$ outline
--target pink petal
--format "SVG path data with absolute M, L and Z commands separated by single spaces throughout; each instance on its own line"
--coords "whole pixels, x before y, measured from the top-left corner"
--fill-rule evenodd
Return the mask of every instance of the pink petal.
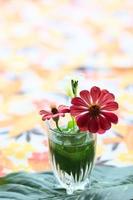
M 88 107 L 87 103 L 85 103 L 80 97 L 76 97 L 72 99 L 71 103 L 77 106 L 79 106 Z
M 53 120 L 54 118 L 58 118 L 60 116 L 64 116 L 64 113 L 56 113 L 58 114 L 53 114 L 52 116 Z
M 70 108 L 69 107 L 64 105 L 60 105 L 58 108 L 58 111 L 64 113 L 69 113 L 70 112 Z
M 88 108 L 79 106 L 71 106 L 70 108 L 70 112 L 72 116 L 75 116 L 79 115 L 84 112 L 88 112 Z
M 111 128 L 111 124 L 109 120 L 107 118 L 100 115 L 99 118 L 99 125 L 102 130 L 107 130 Z
M 115 124 L 119 123 L 118 122 L 118 118 L 117 115 L 113 114 L 115 113 L 107 112 L 101 112 L 109 121 Z
M 39 114 L 42 115 L 46 114 L 50 114 L 52 113 L 45 110 L 40 110 Z
M 64 117 L 65 115 L 65 113 L 58 113 L 59 118 L 60 117 Z
M 76 117 L 76 121 L 78 126 L 80 130 L 85 131 L 89 130 L 88 129 L 88 125 L 90 118 L 89 113 L 85 113 L 87 114 L 83 114 Z
M 101 106 L 101 110 L 113 111 L 118 109 L 118 103 L 116 102 L 108 102 L 107 104 L 102 107 Z
M 52 118 L 52 114 L 48 114 L 50 115 L 44 115 L 42 118 L 43 121 L 48 120 Z
M 80 92 L 80 96 L 87 104 L 91 104 L 90 94 L 88 90 L 83 90 Z
M 92 99 L 93 103 L 95 103 L 98 99 L 101 93 L 101 91 L 99 87 L 94 86 L 94 87 L 91 88 L 90 92 Z
M 98 126 L 98 121 L 95 119 L 91 118 L 89 121 L 88 126 L 88 130 L 92 133 L 96 133 L 97 132 L 99 127 Z

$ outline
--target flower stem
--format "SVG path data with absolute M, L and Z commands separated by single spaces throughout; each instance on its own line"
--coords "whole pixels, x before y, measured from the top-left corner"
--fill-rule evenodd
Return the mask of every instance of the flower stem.
M 72 124 L 73 128 L 71 129 L 75 130 L 75 124 L 74 117 L 72 117 Z
M 55 121 L 57 129 L 61 132 L 62 132 L 62 131 L 59 126 L 58 121 L 58 120 Z

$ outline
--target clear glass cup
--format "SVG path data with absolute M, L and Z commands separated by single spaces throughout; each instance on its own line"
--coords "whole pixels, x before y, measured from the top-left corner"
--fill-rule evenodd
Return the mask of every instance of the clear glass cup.
M 66 189 L 67 194 L 72 194 L 74 191 L 79 190 L 83 190 L 87 184 L 89 184 L 90 180 L 90 176 L 94 163 L 95 156 L 96 142 L 96 134 L 94 134 L 87 132 L 76 132 L 78 133 L 73 132 L 69 133 L 56 131 L 58 129 L 54 129 L 49 126 L 48 136 L 49 144 L 50 161 L 55 175 L 62 187 Z

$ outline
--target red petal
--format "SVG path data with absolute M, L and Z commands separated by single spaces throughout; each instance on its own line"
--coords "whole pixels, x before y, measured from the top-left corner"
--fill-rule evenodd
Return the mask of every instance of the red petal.
M 87 104 L 91 104 L 90 94 L 88 90 L 83 90 L 80 92 L 80 96 Z
M 98 102 L 100 102 L 103 98 L 105 95 L 109 93 L 107 90 L 103 89 L 102 91 L 101 89 L 101 93 L 99 97 Z
M 98 134 L 103 134 L 107 131 L 105 130 L 104 130 L 100 128 L 99 127 Z
M 59 114 L 60 112 L 63 113 L 69 113 L 70 112 L 70 108 L 69 107 L 64 105 L 60 105 L 58 108 Z
M 107 93 L 102 97 L 100 97 L 98 101 L 99 103 L 99 105 L 103 105 L 109 102 L 110 102 L 114 101 L 115 97 L 112 93 Z
M 76 97 L 72 99 L 71 103 L 77 106 L 89 107 L 88 106 L 80 97 Z
M 116 124 L 118 123 L 118 119 L 117 115 L 113 114 L 115 113 L 107 112 L 100 112 L 106 117 L 107 117 L 108 120 L 113 123 Z
M 107 130 L 111 128 L 111 124 L 109 120 L 107 120 L 109 119 L 100 115 L 99 118 L 99 125 L 102 130 Z
M 98 121 L 95 119 L 91 118 L 89 121 L 88 126 L 88 130 L 92 133 L 96 133 L 98 130 Z
M 84 112 L 88 112 L 88 108 L 79 106 L 71 106 L 70 108 L 70 112 L 72 116 L 75 116 L 79 115 Z
M 83 114 L 76 117 L 76 121 L 78 126 L 80 130 L 85 131 L 89 130 L 88 129 L 88 125 L 90 118 L 89 114 L 87 113 L 85 114 Z
M 118 109 L 118 103 L 116 102 L 108 102 L 105 106 L 101 107 L 101 110 L 113 111 Z
M 99 87 L 94 86 L 94 87 L 91 88 L 90 92 L 92 99 L 93 103 L 95 103 L 98 99 L 101 93 L 101 91 Z

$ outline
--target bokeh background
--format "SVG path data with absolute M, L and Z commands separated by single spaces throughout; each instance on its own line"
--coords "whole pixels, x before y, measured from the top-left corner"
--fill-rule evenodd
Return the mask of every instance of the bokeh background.
M 69 81 L 71 77 L 75 77 L 79 79 L 81 89 L 88 89 L 93 85 L 97 85 L 103 88 L 107 88 L 116 95 L 116 98 L 120 105 L 119 113 L 119 124 L 113 128 L 104 135 L 98 137 L 97 158 L 97 164 L 103 164 L 117 166 L 122 166 L 133 165 L 133 0 L 41 0 L 0 0 L 0 174 L 1 176 L 11 172 L 22 171 L 40 171 L 49 170 L 47 135 L 44 124 L 38 114 L 38 111 L 53 102 L 58 104 L 67 102 L 67 98 L 66 93 L 69 89 Z

